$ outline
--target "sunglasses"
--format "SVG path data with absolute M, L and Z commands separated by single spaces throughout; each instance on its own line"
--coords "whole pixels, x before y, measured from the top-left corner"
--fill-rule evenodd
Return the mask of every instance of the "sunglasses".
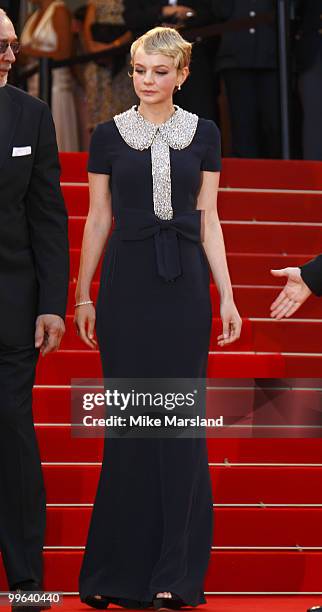
M 20 43 L 17 41 L 11 42 L 11 43 L 7 41 L 0 41 L 0 54 L 4 54 L 7 50 L 7 49 L 10 45 L 10 47 L 14 55 L 16 55 L 19 53 L 20 47 Z

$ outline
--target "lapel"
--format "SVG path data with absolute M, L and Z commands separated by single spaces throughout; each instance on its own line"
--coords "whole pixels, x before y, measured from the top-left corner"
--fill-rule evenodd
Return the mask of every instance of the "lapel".
M 19 116 L 21 112 L 21 107 L 10 95 L 7 86 L 0 88 L 0 170 L 8 156 L 11 156 L 13 139 Z

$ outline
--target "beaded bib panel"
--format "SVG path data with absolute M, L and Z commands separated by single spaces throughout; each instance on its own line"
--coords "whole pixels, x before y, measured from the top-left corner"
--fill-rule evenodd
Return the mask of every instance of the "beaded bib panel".
M 141 151 L 151 147 L 151 154 L 153 189 L 154 212 L 161 219 L 168 220 L 173 217 L 173 212 L 171 196 L 171 176 L 170 147 L 179 150 L 188 147 L 194 138 L 199 120 L 198 116 L 175 105 L 175 112 L 167 121 L 159 125 L 147 121 L 140 113 L 135 105 L 128 110 L 115 116 L 114 121 L 123 140 L 131 147 Z

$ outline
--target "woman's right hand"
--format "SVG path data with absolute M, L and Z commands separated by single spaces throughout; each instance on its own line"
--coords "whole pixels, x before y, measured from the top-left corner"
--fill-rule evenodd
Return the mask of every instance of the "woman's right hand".
M 95 308 L 93 304 L 87 304 L 79 306 L 75 309 L 74 322 L 76 328 L 76 332 L 84 343 L 93 349 L 96 349 L 97 343 L 94 337 L 94 333 L 96 317 L 96 313 Z

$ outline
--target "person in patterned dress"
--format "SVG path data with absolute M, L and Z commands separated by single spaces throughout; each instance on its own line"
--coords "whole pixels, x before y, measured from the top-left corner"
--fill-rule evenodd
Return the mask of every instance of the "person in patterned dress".
M 129 55 L 111 60 L 104 60 L 99 64 L 91 61 L 86 67 L 85 73 L 86 89 L 88 105 L 88 126 L 91 133 L 98 123 L 112 119 L 114 115 L 122 112 L 137 102 L 137 98 L 134 92 L 128 73 L 130 67 Z M 123 0 L 90 0 L 87 9 L 84 26 L 84 38 L 88 52 L 96 52 L 130 42 L 132 38 L 131 32 L 126 30 L 123 14 L 124 10 Z M 120 26 L 125 26 L 123 34 L 108 42 L 100 42 L 94 39 L 95 26 L 101 25 L 110 26 L 111 34 L 114 28 L 116 33 L 120 31 Z

